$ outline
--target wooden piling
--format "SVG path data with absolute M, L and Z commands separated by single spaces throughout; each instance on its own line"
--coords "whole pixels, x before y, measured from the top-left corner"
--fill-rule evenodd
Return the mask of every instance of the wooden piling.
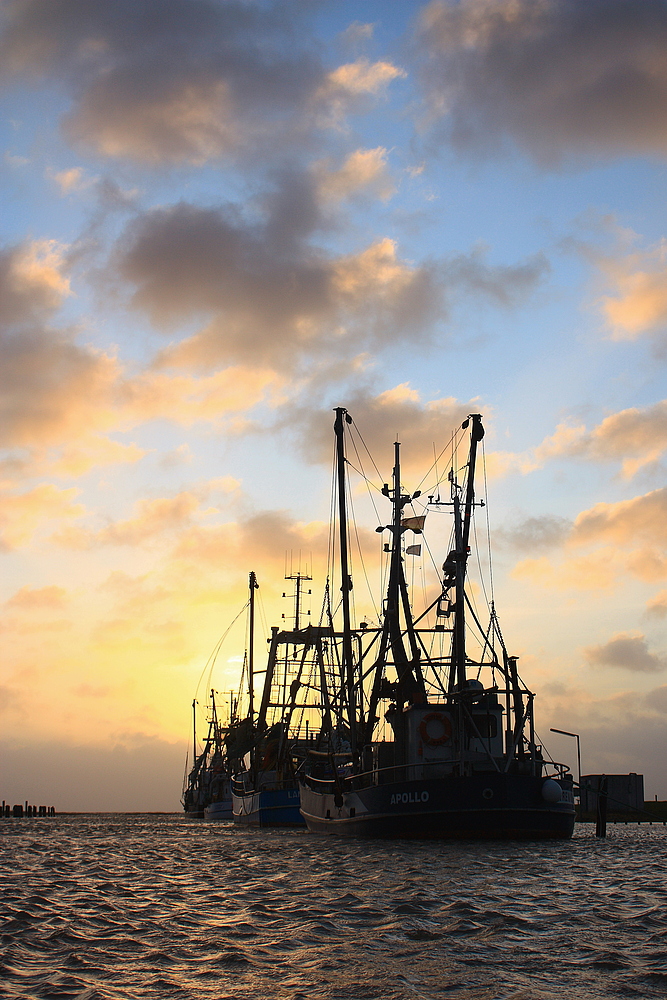
M 606 838 L 607 812 L 607 779 L 606 775 L 602 775 L 600 779 L 597 794 L 596 836 L 599 838 Z

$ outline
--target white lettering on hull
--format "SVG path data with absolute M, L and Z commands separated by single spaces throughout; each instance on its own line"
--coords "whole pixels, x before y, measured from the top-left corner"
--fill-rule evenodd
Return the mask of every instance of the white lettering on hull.
M 414 804 L 427 802 L 429 799 L 429 791 L 423 791 L 421 792 L 409 792 L 395 793 L 391 795 L 390 802 L 391 805 L 406 804 Z

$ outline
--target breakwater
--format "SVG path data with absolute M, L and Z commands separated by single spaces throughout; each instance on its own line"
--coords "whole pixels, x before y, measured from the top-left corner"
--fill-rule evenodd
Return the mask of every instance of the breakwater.
M 12 805 L 3 800 L 0 809 L 0 818 L 47 817 L 56 816 L 56 811 L 54 806 L 36 805 L 29 804 L 27 800 L 22 804 L 16 804 Z

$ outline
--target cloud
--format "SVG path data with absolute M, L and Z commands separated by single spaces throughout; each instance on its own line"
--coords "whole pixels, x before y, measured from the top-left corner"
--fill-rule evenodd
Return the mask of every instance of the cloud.
M 508 545 L 517 550 L 533 552 L 560 546 L 570 533 L 571 523 L 567 519 L 553 515 L 545 515 L 537 517 L 529 517 L 509 528 L 495 530 L 493 541 Z
M 630 575 L 646 582 L 654 583 L 663 580 L 667 574 L 667 489 L 662 488 L 633 498 L 613 503 L 599 503 L 577 515 L 568 531 L 562 535 L 560 560 L 553 562 L 545 556 L 519 562 L 512 574 L 519 579 L 529 579 L 538 584 L 559 589 L 609 589 L 616 585 L 619 579 Z M 577 549 L 584 549 L 583 555 L 575 554 Z
M 645 636 L 640 633 L 617 633 L 606 644 L 585 648 L 584 653 L 586 659 L 591 666 L 597 668 L 611 667 L 637 673 L 655 673 L 667 669 L 667 657 L 657 655 L 649 651 Z
M 488 150 L 511 139 L 542 165 L 551 165 L 571 156 L 657 155 L 663 158 L 667 152 L 667 68 L 663 56 L 667 41 L 667 7 L 664 0 L 645 0 L 640 4 L 608 0 L 586 3 L 575 0 L 463 0 L 455 4 L 441 0 L 434 0 L 421 11 L 417 41 L 422 59 L 422 80 L 431 120 L 437 123 L 438 134 L 460 149 Z
M 318 122 L 321 126 L 340 129 L 344 127 L 347 116 L 351 113 L 361 113 L 370 110 L 377 99 L 383 97 L 389 84 L 395 80 L 408 76 L 404 70 L 386 61 L 378 61 L 372 64 L 366 57 L 361 57 L 355 61 L 344 64 L 329 72 L 314 96 L 314 103 L 318 110 Z
M 335 257 L 305 242 L 319 218 L 313 181 L 304 177 L 285 177 L 269 206 L 269 216 L 262 225 L 245 221 L 236 208 L 206 209 L 183 203 L 140 216 L 128 229 L 118 245 L 116 267 L 121 277 L 135 287 L 132 303 L 149 314 L 156 327 L 169 333 L 176 323 L 201 317 L 205 325 L 193 336 L 164 351 L 159 360 L 162 365 L 210 368 L 222 364 L 240 364 L 291 372 L 303 360 L 358 354 L 366 344 L 384 344 L 423 333 L 440 311 L 442 294 L 432 267 L 415 267 L 401 260 L 394 241 L 383 238 L 356 253 Z
M 662 618 L 667 617 L 667 590 L 662 590 L 647 602 L 647 615 L 658 618 Z
M 51 240 L 34 240 L 0 250 L 0 446 L 33 448 L 67 441 L 71 453 L 82 433 L 87 439 L 87 448 L 92 449 L 94 431 L 109 426 L 109 407 L 111 388 L 119 373 L 115 359 L 91 348 L 79 346 L 70 331 L 51 328 L 49 322 L 71 292 L 66 260 L 66 247 Z M 114 447 L 119 458 L 121 445 L 107 443 L 107 457 Z M 98 453 L 102 446 L 96 441 Z
M 580 513 L 575 519 L 571 538 L 572 545 L 589 544 L 593 542 L 605 541 L 618 545 L 627 545 L 641 540 L 654 545 L 667 545 L 667 488 L 662 488 L 631 499 L 614 503 L 598 503 L 588 510 Z
M 262 401 L 273 405 L 281 396 L 284 379 L 270 368 L 243 366 L 231 366 L 201 377 L 150 370 L 119 382 L 117 396 L 119 411 L 119 420 L 129 426 L 155 419 L 168 419 L 182 426 L 191 426 L 199 421 L 216 423 L 232 414 L 249 410 Z
M 667 399 L 644 408 L 630 408 L 610 415 L 588 434 L 582 436 L 578 442 L 573 444 L 571 452 L 593 460 L 622 459 L 622 473 L 628 479 L 646 465 L 656 462 L 667 448 Z
M 67 441 L 45 460 L 36 459 L 33 464 L 32 473 L 41 465 L 53 475 L 68 478 L 79 478 L 93 469 L 100 469 L 106 466 L 118 464 L 136 464 L 147 454 L 147 450 L 141 448 L 134 443 L 124 444 L 103 435 L 86 433 L 82 423 L 79 440 L 73 442 Z
M 314 244 L 314 234 L 326 226 L 323 211 L 328 196 L 338 197 L 379 174 L 383 157 L 376 149 L 368 160 L 353 155 L 340 170 L 284 171 L 275 177 L 275 187 L 248 209 L 232 205 L 209 209 L 183 202 L 144 213 L 131 222 L 118 242 L 112 264 L 119 278 L 133 288 L 132 305 L 148 314 L 157 330 L 173 335 L 181 324 L 199 324 L 199 330 L 184 340 L 176 341 L 158 355 L 157 366 L 206 370 L 223 365 L 259 366 L 298 378 L 307 370 L 406 342 L 429 341 L 437 321 L 447 317 L 449 300 L 471 297 L 507 308 L 522 300 L 542 278 L 548 266 L 540 255 L 520 265 L 489 265 L 481 249 L 450 259 L 416 264 L 402 259 L 396 241 L 385 237 L 352 252 L 337 255 Z
M 159 370 L 127 372 L 115 356 L 77 342 L 77 331 L 52 325 L 53 316 L 71 294 L 66 247 L 53 241 L 35 240 L 0 249 L 0 446 L 21 451 L 5 459 L 1 469 L 11 484 L 17 477 L 50 475 L 77 477 L 97 466 L 138 462 L 147 452 L 134 443 L 117 442 L 107 434 L 129 429 L 152 419 L 165 418 L 187 426 L 199 421 L 215 422 L 236 411 L 245 411 L 279 392 L 282 380 L 272 369 L 232 367 L 201 378 L 171 375 Z
M 52 315 L 71 292 L 69 279 L 65 273 L 65 252 L 67 248 L 53 240 L 28 240 L 16 246 L 0 250 L 0 325 L 9 328 Z
M 457 255 L 444 263 L 444 273 L 449 284 L 458 291 L 462 291 L 484 300 L 488 300 L 497 305 L 508 307 L 515 305 L 526 297 L 549 272 L 550 266 L 544 254 L 539 252 L 523 263 L 512 265 L 489 265 L 485 259 L 487 248 L 479 245 L 471 253 Z
M 44 483 L 24 493 L 3 493 L 0 497 L 0 549 L 11 550 L 27 545 L 39 530 L 54 522 L 68 521 L 81 517 L 85 512 L 83 505 L 73 502 L 79 491 L 75 488 L 61 490 L 49 483 Z
M 20 589 L 5 602 L 6 608 L 32 611 L 59 610 L 66 606 L 67 600 L 67 591 L 60 586 L 52 585 L 34 589 L 31 585 L 26 585 Z
M 90 531 L 79 528 L 67 528 L 53 536 L 53 541 L 68 548 L 91 548 L 103 545 L 124 545 L 137 546 L 171 531 L 181 529 L 191 521 L 200 504 L 199 498 L 188 492 L 184 492 L 174 497 L 137 501 L 137 514 L 128 520 L 116 522 L 97 532 Z
M 374 396 L 368 391 L 358 389 L 345 394 L 344 404 L 365 444 L 358 444 L 366 462 L 366 447 L 381 468 L 390 469 L 393 463 L 393 445 L 398 436 L 402 445 L 402 463 L 413 472 L 419 467 L 424 474 L 433 464 L 434 456 L 450 445 L 454 435 L 467 415 L 480 409 L 479 399 L 463 402 L 453 397 L 444 397 L 424 402 L 417 392 L 407 382 Z M 303 454 L 309 462 L 330 462 L 332 448 L 334 415 L 329 409 L 286 406 L 280 413 L 281 426 L 299 427 L 299 443 Z M 440 458 L 438 469 L 441 479 L 446 476 L 451 450 Z M 432 468 L 431 480 L 435 483 L 438 477 Z
M 372 39 L 374 32 L 375 25 L 372 23 L 364 23 L 356 21 L 350 24 L 339 36 L 341 42 L 347 47 L 354 48 Z
M 0 336 L 0 393 L 3 415 L 0 443 L 4 445 L 32 447 L 60 443 L 97 429 L 106 429 L 115 422 L 111 413 L 113 387 L 119 375 L 119 368 L 115 359 L 106 354 L 76 344 L 68 333 L 35 326 L 12 335 Z
M 611 287 L 611 292 L 600 299 L 600 306 L 615 340 L 635 340 L 642 335 L 664 332 L 667 322 L 667 263 L 665 242 L 661 241 L 657 246 L 615 257 L 597 255 L 595 263 Z
M 50 168 L 46 172 L 48 177 L 52 178 L 58 186 L 63 196 L 85 189 L 96 183 L 95 178 L 86 178 L 84 169 L 80 167 L 74 167 L 57 172 Z
M 383 200 L 388 200 L 395 192 L 396 188 L 387 170 L 387 151 L 383 146 L 368 150 L 359 149 L 349 155 L 341 167 L 335 169 L 330 160 L 317 162 L 313 169 L 316 178 L 318 195 L 324 202 L 338 202 L 363 192 L 373 195 Z
M 343 128 L 348 114 L 368 110 L 392 81 L 406 73 L 386 61 L 371 62 L 363 57 L 329 71 L 322 65 L 298 4 L 251 5 L 238 0 L 146 0 L 139 6 L 132 0 L 115 0 L 113 7 L 88 0 L 6 0 L 3 11 L 4 32 L 0 40 L 0 64 L 5 78 L 58 81 L 68 89 L 73 103 L 62 124 L 66 136 L 75 145 L 106 157 L 128 159 L 153 167 L 166 163 L 199 165 L 231 156 L 251 157 L 261 145 L 264 162 L 269 149 L 277 155 L 292 153 L 296 145 L 310 146 L 319 128 Z M 81 181 L 72 170 L 58 176 L 68 190 Z
M 200 164 L 240 150 L 259 138 L 285 148 L 298 139 L 311 116 L 311 101 L 328 79 L 307 38 L 296 5 L 255 6 L 232 0 L 223 4 L 209 0 L 146 0 L 138 6 L 133 0 L 115 0 L 113 5 L 87 0 L 8 0 L 3 9 L 4 32 L 0 45 L 0 60 L 6 77 L 58 80 L 68 88 L 74 101 L 63 126 L 70 140 L 105 156 L 126 157 L 150 165 L 167 162 Z
M 14 155 L 7 151 L 4 155 L 3 159 L 5 163 L 13 169 L 21 168 L 27 165 L 31 162 L 30 159 L 24 156 Z
M 319 521 L 307 523 L 295 522 L 285 511 L 259 511 L 240 520 L 220 525 L 194 526 L 182 534 L 174 552 L 175 557 L 200 564 L 210 564 L 222 559 L 233 562 L 243 557 L 246 565 L 261 563 L 265 571 L 268 564 L 283 568 L 285 552 L 296 551 L 316 552 L 321 561 L 326 555 L 329 535 L 329 525 Z
M 563 457 L 573 457 L 596 462 L 620 461 L 622 478 L 630 479 L 647 466 L 655 464 L 667 449 L 667 401 L 663 400 L 643 408 L 632 407 L 609 415 L 588 432 L 585 425 L 565 422 L 558 425 L 554 434 L 546 438 L 537 446 L 521 454 L 495 452 L 490 458 L 498 465 L 498 471 L 512 472 L 519 471 L 526 474 L 542 467 L 550 460 Z
M 605 547 L 582 556 L 569 556 L 561 561 L 554 562 L 545 556 L 521 560 L 514 568 L 511 575 L 514 579 L 525 580 L 534 585 L 547 588 L 565 591 L 580 590 L 601 591 L 610 590 L 615 586 L 623 569 L 623 565 L 615 549 Z
M 74 549 L 89 549 L 105 545 L 139 546 L 170 534 L 182 532 L 197 521 L 208 515 L 218 513 L 217 508 L 202 508 L 202 502 L 213 493 L 231 494 L 237 491 L 240 483 L 232 477 L 223 477 L 200 485 L 197 490 L 184 491 L 172 497 L 142 499 L 136 502 L 134 516 L 128 519 L 110 523 L 105 528 L 95 531 L 79 527 L 66 527 L 54 535 L 52 541 L 64 547 Z

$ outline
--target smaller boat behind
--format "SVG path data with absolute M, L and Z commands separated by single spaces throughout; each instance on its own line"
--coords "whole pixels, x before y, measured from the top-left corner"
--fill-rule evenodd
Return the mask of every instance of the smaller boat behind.
M 232 820 L 232 803 L 231 780 L 234 760 L 229 753 L 230 734 L 238 725 L 235 715 L 236 703 L 230 694 L 230 718 L 228 726 L 220 722 L 216 702 L 216 692 L 212 688 L 210 693 L 211 703 L 208 731 L 202 751 L 197 754 L 196 719 L 196 700 L 193 701 L 193 754 L 194 764 L 187 777 L 182 800 L 185 811 L 188 816 L 210 820 Z
M 302 583 L 312 578 L 300 572 L 285 577 L 295 583 L 294 629 L 283 630 L 273 627 L 259 710 L 254 714 L 254 681 L 255 673 L 253 645 L 255 575 L 250 576 L 250 641 L 248 654 L 249 708 L 248 724 L 253 736 L 252 746 L 245 758 L 245 766 L 234 775 L 232 782 L 233 819 L 238 825 L 260 827 L 303 827 L 305 823 L 300 811 L 299 786 L 295 771 L 295 759 L 305 756 L 316 730 L 321 728 L 320 705 L 313 701 L 312 688 L 308 683 L 313 670 L 322 659 L 330 630 L 311 626 L 300 628 Z

